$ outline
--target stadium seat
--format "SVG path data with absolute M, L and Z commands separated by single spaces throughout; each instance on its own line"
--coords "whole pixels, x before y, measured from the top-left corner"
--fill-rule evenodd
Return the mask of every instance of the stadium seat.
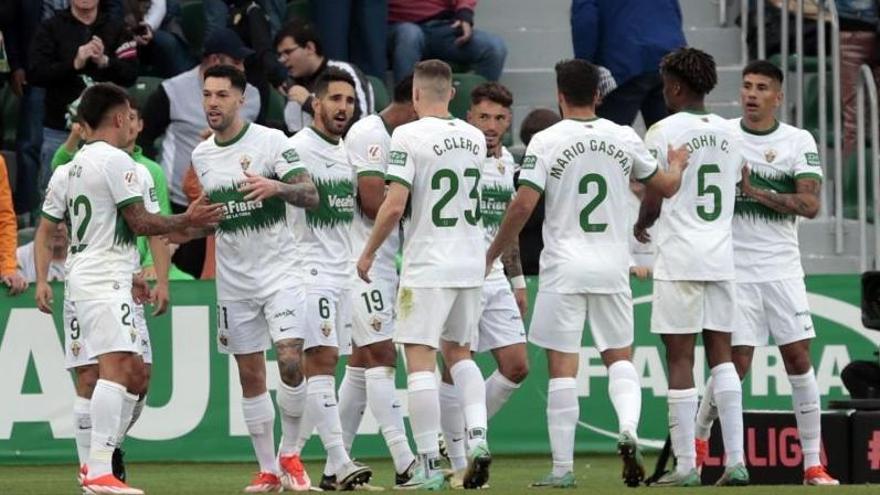
M 846 162 L 844 167 L 843 190 L 844 212 L 845 218 L 858 219 L 858 187 L 857 154 L 853 153 Z M 874 222 L 872 209 L 873 201 L 873 193 L 871 185 L 872 178 L 871 163 L 871 150 L 869 147 L 865 152 L 867 218 L 869 222 Z
M 453 85 L 456 92 L 454 97 L 450 104 L 450 112 L 456 117 L 462 119 L 466 119 L 466 115 L 470 105 L 470 94 L 474 87 L 487 81 L 486 79 L 476 74 L 468 73 L 455 73 L 453 76 Z
M 286 103 L 286 99 L 281 93 L 273 89 L 269 89 L 269 100 L 265 117 L 268 124 L 273 127 L 285 128 L 284 109 Z
M 181 4 L 182 28 L 190 44 L 191 51 L 197 58 L 201 58 L 205 32 L 205 16 L 202 2 L 191 2 Z
M 377 77 L 368 75 L 367 77 L 373 90 L 374 98 L 374 108 L 377 113 L 386 107 L 391 101 L 391 97 L 383 81 Z
M 285 19 L 288 21 L 294 19 L 310 19 L 310 15 L 309 0 L 293 0 L 287 4 Z
M 35 227 L 27 227 L 25 228 L 18 229 L 17 234 L 18 242 L 18 246 L 22 246 L 32 241 L 35 235 Z
M 163 79 L 156 77 L 140 76 L 134 85 L 128 88 L 128 92 L 136 101 L 140 109 L 143 109 L 147 103 L 150 96 L 159 86 L 163 80 Z
M 0 131 L 3 131 L 0 135 L 0 148 L 7 149 L 15 149 L 19 103 L 19 99 L 12 91 L 9 84 L 0 89 Z
M 812 56 L 804 56 L 803 61 L 804 73 L 817 73 L 819 65 L 818 57 Z M 788 57 L 787 72 L 795 72 L 797 67 L 797 54 L 790 54 Z M 769 61 L 784 71 L 787 70 L 783 67 L 781 53 L 770 56 Z M 830 72 L 832 66 L 832 60 L 830 56 L 826 58 L 826 66 Z

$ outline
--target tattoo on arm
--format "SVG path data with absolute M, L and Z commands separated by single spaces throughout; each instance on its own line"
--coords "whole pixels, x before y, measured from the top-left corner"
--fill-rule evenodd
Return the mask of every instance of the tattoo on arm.
M 288 203 L 294 206 L 310 209 L 317 207 L 319 203 L 319 197 L 316 187 L 308 173 L 299 173 L 289 179 L 287 183 L 283 183 L 280 188 L 279 196 Z
M 166 234 L 170 232 L 184 229 L 187 225 L 185 215 L 181 214 L 168 216 L 164 216 L 152 214 L 146 211 L 142 202 L 136 202 L 127 206 L 122 209 L 122 214 L 129 227 L 138 235 L 150 236 Z
M 815 217 L 818 212 L 820 204 L 819 191 L 821 186 L 819 181 L 812 179 L 802 179 L 796 181 L 796 193 L 780 194 L 757 188 L 751 188 L 748 195 L 761 204 L 781 213 L 797 215 L 811 218 Z
M 507 249 L 502 253 L 501 258 L 507 277 L 512 278 L 518 276 L 523 275 L 523 271 L 520 256 L 520 248 L 518 238 L 515 241 L 508 245 Z
M 661 212 L 662 202 L 662 198 L 657 192 L 647 188 L 639 210 L 638 219 L 636 225 L 645 228 L 650 228 L 658 218 Z

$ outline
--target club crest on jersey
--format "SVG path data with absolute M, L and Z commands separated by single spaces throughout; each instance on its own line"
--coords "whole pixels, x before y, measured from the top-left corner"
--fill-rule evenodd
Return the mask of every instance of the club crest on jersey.
M 324 336 L 328 338 L 332 331 L 332 326 L 329 321 L 326 320 L 322 322 L 321 327 L 321 331 Z
M 371 321 L 371 326 L 376 332 L 380 332 L 382 327 L 382 321 L 378 319 L 378 318 L 374 316 Z
M 72 353 L 74 357 L 78 357 L 81 351 L 82 347 L 80 343 L 78 342 L 73 342 L 71 345 L 71 353 Z
M 137 330 L 133 327 L 131 327 L 130 331 L 129 331 L 132 344 L 133 342 L 134 344 L 137 340 L 138 334 Z
M 227 347 L 228 345 L 228 337 L 224 334 L 220 334 L 218 338 L 219 341 L 222 346 Z
M 239 162 L 241 166 L 243 171 L 248 170 L 251 164 L 252 160 L 248 155 L 242 155 L 239 160 Z
M 505 165 L 503 161 L 499 159 L 496 159 L 496 166 L 500 174 L 504 174 L 506 169 Z
M 764 156 L 765 160 L 769 163 L 772 163 L 775 159 L 777 155 L 774 149 L 769 149 L 764 152 Z

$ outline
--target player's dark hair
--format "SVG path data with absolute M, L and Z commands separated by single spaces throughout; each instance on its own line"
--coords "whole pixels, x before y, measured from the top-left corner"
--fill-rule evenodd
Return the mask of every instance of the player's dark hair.
M 513 103 L 513 96 L 509 89 L 503 85 L 497 82 L 486 82 L 474 87 L 470 95 L 472 105 L 476 105 L 485 100 L 498 104 L 505 108 L 510 108 Z
M 447 63 L 437 59 L 430 59 L 428 60 L 424 60 L 416 64 L 414 71 L 414 78 L 441 79 L 451 82 L 452 76 L 452 69 Z
M 553 125 L 561 120 L 558 114 L 550 109 L 543 108 L 539 108 L 531 111 L 523 120 L 520 127 L 520 138 L 523 144 L 527 146 L 535 134 Z
M 247 82 L 244 72 L 230 65 L 216 65 L 207 69 L 204 74 L 204 80 L 211 78 L 219 78 L 228 79 L 233 87 L 237 88 L 240 92 L 245 93 Z
M 127 105 L 128 99 L 128 95 L 124 89 L 112 83 L 99 83 L 89 87 L 82 93 L 77 111 L 77 121 L 85 124 L 94 129 L 100 126 L 100 125 L 110 112 L 119 107 Z
M 780 84 L 782 84 L 784 80 L 784 75 L 781 69 L 774 64 L 766 60 L 754 60 L 745 66 L 742 72 L 743 77 L 750 74 L 755 74 L 768 77 L 776 81 Z
M 347 72 L 341 69 L 334 67 L 327 67 L 318 78 L 313 88 L 314 93 L 316 97 L 320 98 L 326 95 L 329 87 L 332 82 L 344 82 L 355 88 L 355 82 L 352 76 Z
M 393 95 L 393 102 L 403 104 L 407 104 L 412 102 L 413 75 L 411 73 L 395 85 Z
M 708 95 L 717 84 L 717 74 L 714 58 L 709 54 L 698 49 L 689 47 L 682 47 L 664 56 L 660 64 L 660 69 L 662 73 L 673 76 L 682 82 L 693 92 L 699 95 Z
M 134 98 L 131 94 L 127 93 L 127 100 L 131 108 L 140 114 L 140 106 L 136 98 Z
M 558 91 L 562 94 L 568 104 L 580 107 L 594 105 L 595 97 L 599 82 L 599 72 L 596 66 L 584 60 L 578 59 L 571 59 L 558 62 L 555 67 L 557 87 Z
M 311 41 L 314 45 L 316 55 L 323 56 L 322 47 L 319 35 L 311 23 L 298 19 L 294 19 L 283 26 L 274 39 L 274 46 L 278 46 L 284 39 L 288 37 L 292 38 L 295 44 L 304 48 Z

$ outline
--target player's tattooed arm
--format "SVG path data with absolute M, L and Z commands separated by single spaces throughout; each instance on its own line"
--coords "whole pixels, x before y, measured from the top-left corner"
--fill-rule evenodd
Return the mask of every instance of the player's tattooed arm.
M 655 191 L 650 188 L 647 188 L 641 204 L 637 221 L 634 227 L 634 237 L 642 243 L 646 243 L 650 242 L 650 236 L 647 231 L 654 223 L 660 214 L 662 205 L 662 197 Z
M 191 227 L 211 227 L 215 225 L 223 218 L 223 204 L 210 204 L 204 194 L 190 204 L 185 213 L 167 216 L 152 214 L 146 211 L 142 202 L 138 201 L 130 204 L 122 208 L 121 212 L 127 224 L 135 234 L 149 236 L 162 235 L 186 230 Z
M 541 196 L 541 193 L 529 186 L 520 186 L 515 197 L 508 207 L 498 231 L 486 254 L 486 269 L 488 273 L 494 260 L 508 250 L 510 246 L 516 244 L 518 249 L 518 235 L 531 215 Z M 520 266 L 520 275 L 522 270 Z
M 501 255 L 501 258 L 504 269 L 508 279 L 523 275 L 523 269 L 521 264 L 519 240 L 515 239 L 513 243 L 512 241 Z
M 742 194 L 755 200 L 759 203 L 781 213 L 797 215 L 812 219 L 818 214 L 821 202 L 819 194 L 821 186 L 820 181 L 812 178 L 806 179 L 797 179 L 795 183 L 796 187 L 796 193 L 777 193 L 771 190 L 757 188 L 751 185 L 750 178 L 750 171 L 744 166 L 740 186 Z
M 317 189 L 308 173 L 299 173 L 289 178 L 287 182 L 283 182 L 247 172 L 245 172 L 246 178 L 239 187 L 239 191 L 245 194 L 244 199 L 248 201 L 259 201 L 273 197 L 279 197 L 291 205 L 308 209 L 316 208 L 319 203 L 319 197 Z

